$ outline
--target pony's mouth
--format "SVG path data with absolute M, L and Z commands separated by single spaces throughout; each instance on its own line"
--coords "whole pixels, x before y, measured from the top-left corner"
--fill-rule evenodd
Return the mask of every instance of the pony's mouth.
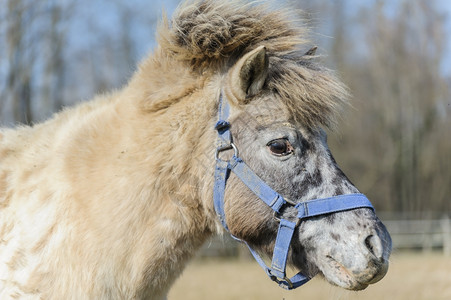
M 356 276 L 353 272 L 349 270 L 331 256 L 326 256 L 326 264 L 323 266 L 319 266 L 320 269 L 323 275 L 331 284 L 339 286 L 343 288 L 356 291 L 365 289 L 370 285 L 368 284 L 374 283 L 379 280 L 384 276 L 376 278 L 378 280 L 367 280 L 362 278 L 369 278 L 363 274 Z M 375 276 L 371 276 L 372 278 Z

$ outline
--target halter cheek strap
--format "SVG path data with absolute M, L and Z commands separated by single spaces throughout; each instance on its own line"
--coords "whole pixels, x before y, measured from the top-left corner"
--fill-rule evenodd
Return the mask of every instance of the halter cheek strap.
M 362 194 L 350 194 L 306 201 L 295 204 L 288 202 L 278 193 L 270 187 L 247 166 L 239 156 L 238 149 L 233 143 L 232 136 L 230 130 L 230 124 L 227 120 L 230 112 L 230 108 L 227 101 L 223 101 L 223 97 L 221 92 L 219 102 L 219 119 L 215 126 L 218 133 L 218 139 L 215 157 L 216 161 L 214 191 L 214 206 L 218 217 L 225 229 L 229 231 L 226 221 L 224 209 L 224 199 L 226 184 L 231 172 L 235 174 L 251 191 L 273 210 L 275 215 L 279 215 L 282 207 L 286 205 L 293 205 L 297 212 L 296 221 L 279 218 L 279 225 L 271 264 L 269 268 L 258 253 L 244 241 L 232 235 L 233 238 L 246 244 L 255 259 L 271 279 L 286 289 L 294 289 L 306 283 L 311 279 L 300 272 L 288 279 L 286 275 L 286 267 L 289 249 L 294 232 L 299 223 L 304 219 L 311 217 L 364 207 L 374 209 L 369 200 Z M 230 160 L 224 160 L 220 159 L 220 152 L 233 150 L 234 154 Z

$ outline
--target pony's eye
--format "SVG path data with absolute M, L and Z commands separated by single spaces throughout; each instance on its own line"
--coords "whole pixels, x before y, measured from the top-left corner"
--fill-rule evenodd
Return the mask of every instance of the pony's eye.
M 278 139 L 272 141 L 267 144 L 268 149 L 270 150 L 271 154 L 278 156 L 283 156 L 291 154 L 294 150 L 292 146 L 287 139 Z

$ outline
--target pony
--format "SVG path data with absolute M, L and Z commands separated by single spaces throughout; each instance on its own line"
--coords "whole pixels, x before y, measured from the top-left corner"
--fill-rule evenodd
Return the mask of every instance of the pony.
M 189 260 L 208 238 L 224 231 L 213 204 L 217 117 L 220 95 L 230 103 L 230 130 L 241 157 L 257 175 L 273 189 L 296 204 L 317 198 L 358 193 L 357 189 L 339 168 L 327 146 L 325 128 L 334 128 L 337 117 L 349 98 L 347 89 L 332 72 L 318 64 L 313 48 L 308 50 L 305 30 L 290 10 L 271 10 L 265 3 L 255 2 L 205 0 L 187 2 L 179 7 L 171 21 L 164 17 L 158 29 L 158 45 L 123 88 L 64 110 L 43 123 L 0 131 L 0 299 L 163 299 Z M 390 235 L 371 208 L 358 208 L 304 219 L 295 229 L 287 257 L 289 263 L 310 278 L 319 274 L 332 284 L 358 291 L 379 280 L 387 273 L 391 244 Z M 265 255 L 272 255 L 278 226 L 277 215 L 234 175 L 230 174 L 224 200 L 224 210 L 229 232 Z M 292 207 L 284 206 L 279 215 L 289 218 L 295 213 Z

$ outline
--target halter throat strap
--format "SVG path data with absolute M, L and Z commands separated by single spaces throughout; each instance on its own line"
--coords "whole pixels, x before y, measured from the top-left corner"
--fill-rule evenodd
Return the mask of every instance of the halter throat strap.
M 223 95 L 221 91 L 219 99 L 218 115 L 219 119 L 215 126 L 218 136 L 215 157 L 216 161 L 214 191 L 213 195 L 215 211 L 224 228 L 229 231 L 226 221 L 224 206 L 225 191 L 228 178 L 232 172 L 259 198 L 274 211 L 274 215 L 279 215 L 283 206 L 294 204 L 285 200 L 283 196 L 275 191 L 249 168 L 239 156 L 238 149 L 234 144 L 230 130 L 231 125 L 228 121 L 230 107 L 227 100 L 223 99 Z M 259 254 L 246 242 L 232 235 L 233 238 L 246 244 L 254 258 L 265 271 L 269 277 L 283 288 L 290 290 L 303 285 L 311 279 L 300 272 L 289 279 L 286 275 L 286 265 L 291 242 L 295 229 L 302 220 L 308 218 L 348 210 L 360 208 L 368 208 L 375 209 L 364 194 L 347 194 L 326 198 L 316 199 L 298 203 L 294 205 L 297 211 L 296 221 L 292 221 L 282 218 L 278 219 L 279 225 L 270 268 L 268 267 Z M 234 154 L 230 160 L 222 160 L 220 156 L 221 152 L 233 150 Z

